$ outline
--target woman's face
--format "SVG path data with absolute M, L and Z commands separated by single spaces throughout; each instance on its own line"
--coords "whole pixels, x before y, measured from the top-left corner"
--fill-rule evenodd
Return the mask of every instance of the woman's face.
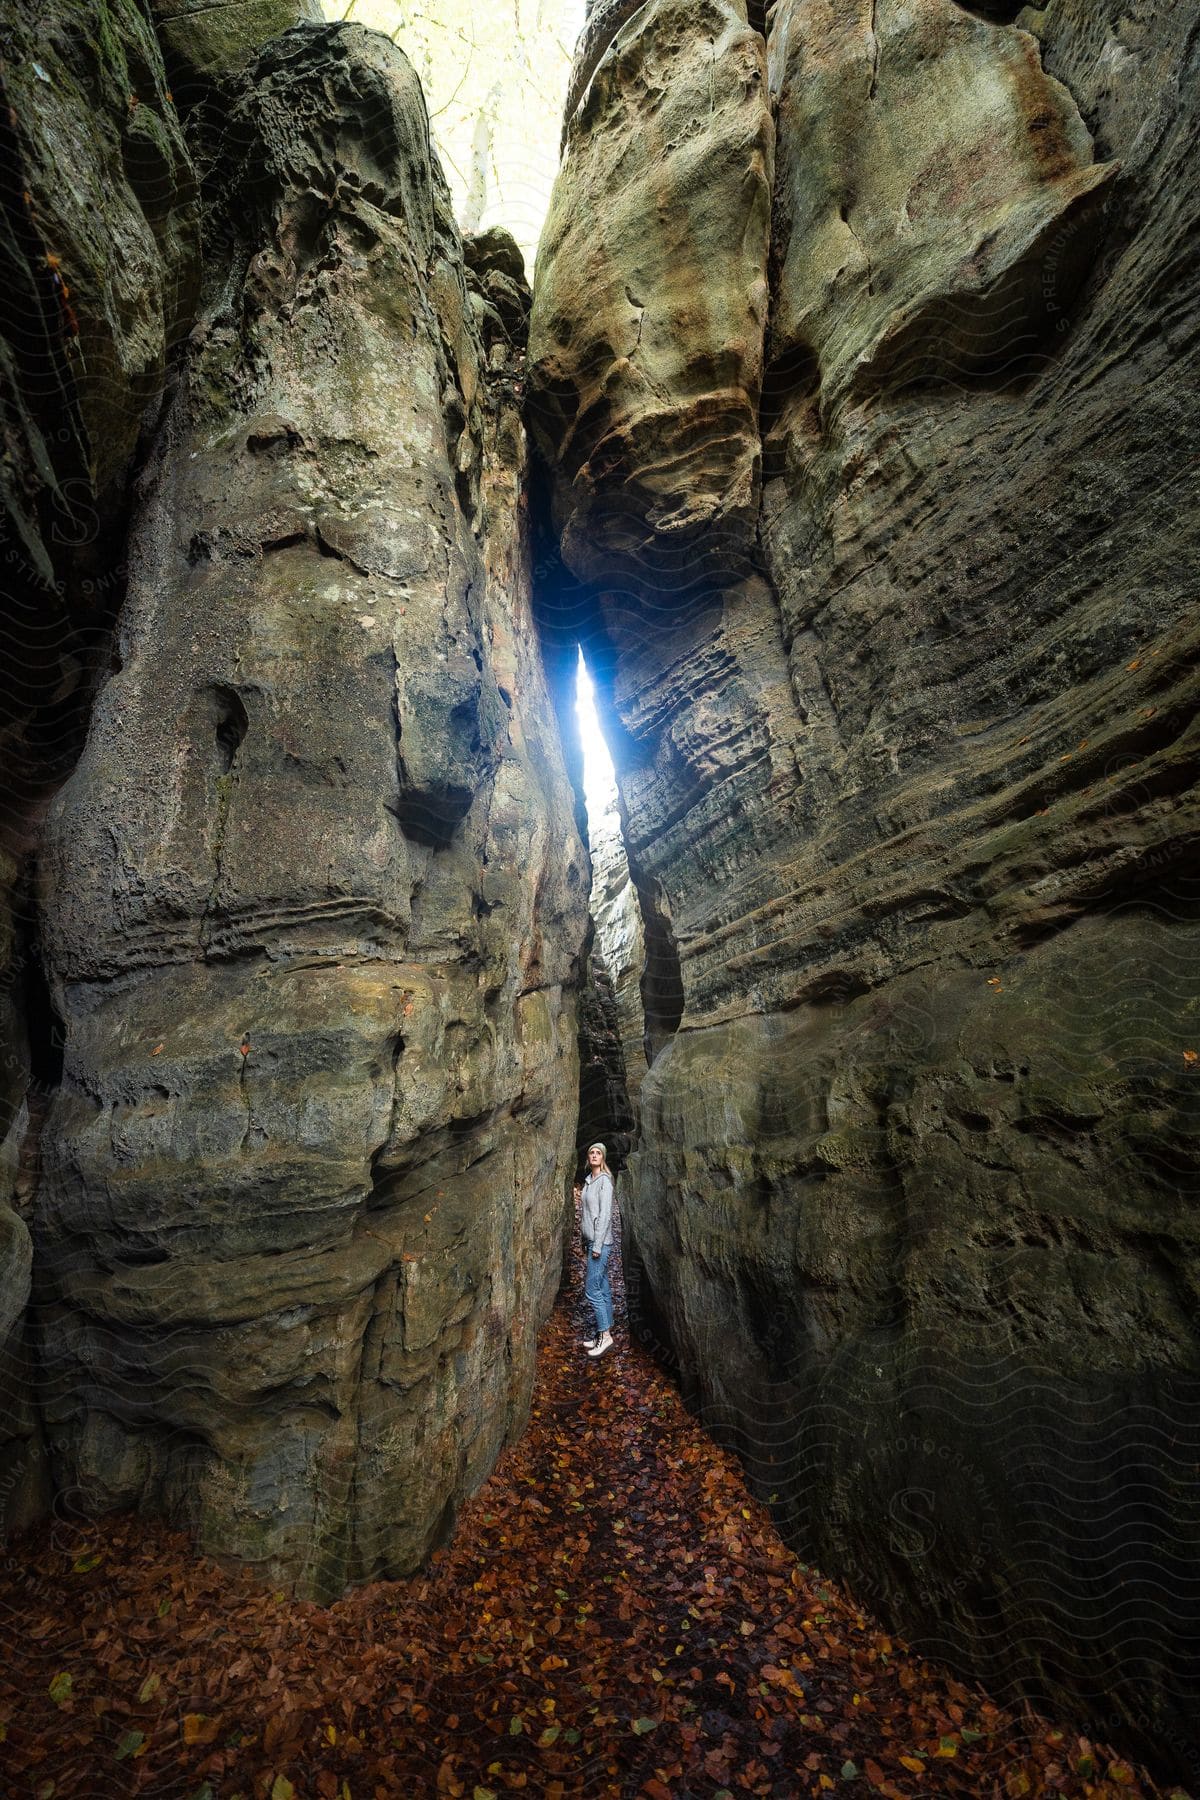
M 603 1159 L 603 1154 L 598 1148 L 593 1148 L 588 1151 L 588 1160 L 589 1166 L 593 1171 L 600 1169 Z

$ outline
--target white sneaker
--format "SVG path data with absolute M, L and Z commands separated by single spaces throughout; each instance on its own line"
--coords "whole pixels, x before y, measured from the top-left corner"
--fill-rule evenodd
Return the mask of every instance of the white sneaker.
M 611 1332 L 605 1331 L 602 1335 L 588 1351 L 588 1355 L 592 1357 L 599 1357 L 612 1347 L 614 1341 Z
M 584 1338 L 580 1342 L 581 1346 L 590 1352 L 594 1348 L 598 1341 L 596 1336 Z

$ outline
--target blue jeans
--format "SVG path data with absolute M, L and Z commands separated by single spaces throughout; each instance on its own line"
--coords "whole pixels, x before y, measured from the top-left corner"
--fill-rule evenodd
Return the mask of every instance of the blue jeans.
M 613 1304 L 611 1286 L 608 1274 L 608 1265 L 613 1245 L 602 1246 L 599 1258 L 593 1257 L 591 1244 L 584 1240 L 585 1262 L 585 1294 L 594 1311 L 599 1334 L 611 1330 L 613 1321 Z

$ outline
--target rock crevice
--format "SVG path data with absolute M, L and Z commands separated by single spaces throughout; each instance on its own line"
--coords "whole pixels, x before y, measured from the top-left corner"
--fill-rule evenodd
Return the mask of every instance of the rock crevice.
M 743 80 L 762 42 L 731 27 L 713 74 L 714 23 L 658 1 L 624 18 L 575 112 L 538 262 L 530 420 L 553 475 L 553 520 L 585 614 L 601 621 L 625 836 L 637 888 L 672 924 L 682 1008 L 640 1085 L 638 1140 L 622 1192 L 645 1304 L 704 1419 L 737 1445 L 794 1539 L 926 1648 L 989 1680 L 1092 1715 L 1185 1780 L 1200 1757 L 1186 1694 L 1200 1667 L 1195 1622 L 1163 1598 L 1195 1587 L 1195 1519 L 1179 1478 L 1200 1439 L 1200 1350 L 1194 1325 L 1196 1126 L 1190 1038 L 1195 1020 L 1196 638 L 1187 595 L 1198 520 L 1182 474 L 1197 454 L 1197 272 L 1178 252 L 1195 227 L 1195 8 L 1027 8 L 783 0 L 771 10 L 763 81 Z M 658 351 L 653 321 L 670 319 L 676 342 Z

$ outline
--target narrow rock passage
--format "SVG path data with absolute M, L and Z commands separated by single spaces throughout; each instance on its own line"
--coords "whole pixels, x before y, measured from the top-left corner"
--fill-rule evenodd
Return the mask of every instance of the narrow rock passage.
M 668 1378 L 624 1337 L 624 1294 L 614 1265 L 618 1350 L 592 1363 L 581 1350 L 580 1268 L 545 1330 L 530 1428 L 463 1513 L 454 1541 L 421 1577 L 359 1589 L 328 1610 L 256 1590 L 248 1575 L 191 1555 L 185 1536 L 124 1514 L 86 1527 L 57 1524 L 26 1536 L 3 1559 L 0 1773 L 9 1796 L 183 1795 L 193 1800 L 363 1800 L 405 1795 L 646 1797 L 650 1800 L 847 1793 L 894 1795 L 1151 1795 L 1161 1791 L 1132 1767 L 1074 1732 L 996 1707 L 979 1690 L 916 1658 L 782 1545 L 764 1508 L 748 1496 L 737 1464 L 688 1415 Z

